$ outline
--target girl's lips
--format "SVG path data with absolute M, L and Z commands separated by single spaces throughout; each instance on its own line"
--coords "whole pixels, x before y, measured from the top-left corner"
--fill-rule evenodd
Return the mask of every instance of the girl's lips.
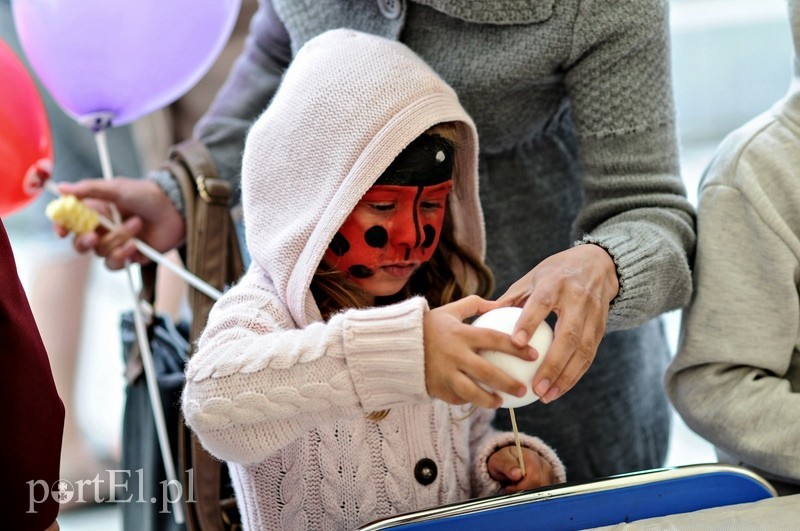
M 385 271 L 389 275 L 401 278 L 405 278 L 409 276 L 417 269 L 418 265 L 417 263 L 403 264 L 400 263 L 396 264 L 392 264 L 384 266 L 381 266 L 381 269 Z

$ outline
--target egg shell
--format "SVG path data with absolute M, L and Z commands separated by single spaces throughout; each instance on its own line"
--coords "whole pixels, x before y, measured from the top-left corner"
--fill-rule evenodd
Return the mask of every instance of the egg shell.
M 553 332 L 550 326 L 542 321 L 528 343 L 536 349 L 539 355 L 536 361 L 527 361 L 506 353 L 498 351 L 480 350 L 479 354 L 493 365 L 522 383 L 526 386 L 526 395 L 518 397 L 499 391 L 487 388 L 501 397 L 503 401 L 500 407 L 507 408 L 523 407 L 540 399 L 532 389 L 533 379 L 539 367 L 545 358 L 553 339 Z M 472 326 L 491 329 L 511 334 L 518 319 L 522 312 L 522 308 L 514 307 L 503 307 L 488 312 L 480 316 L 473 321 Z

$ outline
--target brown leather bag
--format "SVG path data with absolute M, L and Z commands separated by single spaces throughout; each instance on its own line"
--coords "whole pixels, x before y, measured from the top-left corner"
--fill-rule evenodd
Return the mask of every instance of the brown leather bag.
M 243 260 L 229 208 L 230 184 L 219 178 L 214 162 L 204 145 L 196 141 L 190 140 L 172 147 L 168 161 L 163 167 L 172 173 L 180 184 L 183 194 L 186 217 L 185 263 L 187 270 L 221 291 L 244 273 Z M 194 501 L 185 504 L 187 529 L 191 531 L 220 531 L 238 529 L 240 522 L 235 500 L 224 484 L 227 479 L 227 465 L 206 452 L 193 432 L 182 421 L 179 431 L 179 470 L 183 471 L 183 493 L 192 492 Z M 189 357 L 193 352 L 195 341 L 203 329 L 214 300 L 190 286 L 189 300 L 192 316 Z

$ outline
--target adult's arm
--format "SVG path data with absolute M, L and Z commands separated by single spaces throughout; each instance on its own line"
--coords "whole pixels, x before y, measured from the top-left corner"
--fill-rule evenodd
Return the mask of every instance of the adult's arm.
M 690 261 L 695 245 L 694 214 L 680 177 L 669 51 L 668 2 L 664 0 L 627 0 L 616 2 L 583 2 L 579 9 L 571 38 L 572 51 L 566 63 L 564 80 L 578 136 L 584 205 L 575 223 L 576 245 L 541 262 L 503 295 L 503 299 L 524 307 L 524 312 L 515 329 L 517 344 L 526 342 L 540 322 L 552 311 L 558 315 L 555 340 L 533 386 L 546 403 L 569 391 L 590 366 L 605 332 L 636 326 L 668 310 L 681 307 L 689 301 L 692 288 Z
M 288 33 L 272 7 L 270 0 L 259 0 L 259 8 L 252 19 L 244 50 L 235 63 L 228 78 L 216 96 L 209 110 L 200 120 L 194 130 L 194 136 L 208 148 L 215 163 L 220 176 L 231 183 L 233 193 L 232 202 L 237 205 L 240 200 L 241 156 L 247 131 L 271 100 L 291 59 L 291 53 Z M 162 171 L 151 173 L 182 212 L 182 204 L 176 183 Z
M 690 261 L 695 246 L 694 211 L 687 199 L 680 173 L 674 103 L 670 66 L 670 43 L 668 4 L 666 0 L 629 0 L 610 3 L 584 2 L 574 32 L 572 62 L 565 79 L 579 136 L 585 204 L 577 220 L 576 228 L 581 243 L 595 243 L 608 251 L 615 263 L 620 286 L 609 312 L 608 331 L 636 326 L 663 312 L 684 306 L 689 300 L 692 288 Z

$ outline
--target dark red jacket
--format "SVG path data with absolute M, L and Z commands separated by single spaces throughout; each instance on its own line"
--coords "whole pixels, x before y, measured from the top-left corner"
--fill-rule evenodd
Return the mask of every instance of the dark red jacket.
M 0 519 L 2 528 L 20 530 L 43 530 L 53 523 L 58 513 L 59 505 L 50 494 L 59 474 L 60 454 L 64 420 L 64 406 L 57 393 L 48 358 L 26 296 L 19 279 L 13 254 L 4 225 L 0 219 L 0 429 Z

